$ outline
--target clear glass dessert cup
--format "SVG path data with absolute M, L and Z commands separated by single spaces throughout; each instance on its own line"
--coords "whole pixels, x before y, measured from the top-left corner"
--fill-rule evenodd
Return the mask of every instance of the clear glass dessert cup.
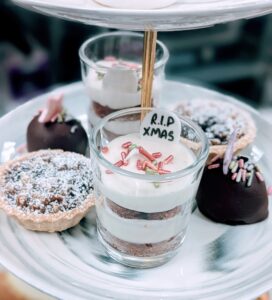
M 130 267 L 145 268 L 155 267 L 164 263 L 177 253 L 185 238 L 194 200 L 200 181 L 205 163 L 208 156 L 209 146 L 207 138 L 201 129 L 189 119 L 178 116 L 182 128 L 180 138 L 175 146 L 161 144 L 160 138 L 153 140 L 152 147 L 160 151 L 162 156 L 157 160 L 156 165 L 161 159 L 168 160 L 170 166 L 169 154 L 175 154 L 176 158 L 171 162 L 173 167 L 176 160 L 184 159 L 185 167 L 171 173 L 160 175 L 149 172 L 136 173 L 106 158 L 106 152 L 112 151 L 109 155 L 123 154 L 113 150 L 117 142 L 128 141 L 119 146 L 136 153 L 142 146 L 133 144 L 127 148 L 133 138 L 139 136 L 141 120 L 141 116 L 152 109 L 134 108 L 120 111 L 112 114 L 103 119 L 91 132 L 91 157 L 93 166 L 96 203 L 98 238 L 110 256 L 117 261 Z M 117 123 L 123 124 L 123 132 L 118 137 L 111 134 L 111 127 Z M 184 152 L 172 152 L 176 149 Z M 126 159 L 132 161 L 132 155 Z M 154 149 L 149 148 L 154 156 Z M 137 139 L 141 142 L 145 139 Z
M 90 125 L 94 127 L 101 119 L 109 114 L 122 109 L 140 107 L 141 95 L 142 64 L 143 50 L 143 35 L 137 33 L 117 31 L 117 32 L 107 33 L 96 36 L 84 42 L 79 51 L 81 66 L 82 79 L 87 93 L 90 99 L 90 104 L 88 116 Z M 169 58 L 169 52 L 164 44 L 159 41 L 157 41 L 156 60 L 154 72 L 153 97 L 153 106 L 160 102 L 160 97 L 165 75 L 165 66 Z

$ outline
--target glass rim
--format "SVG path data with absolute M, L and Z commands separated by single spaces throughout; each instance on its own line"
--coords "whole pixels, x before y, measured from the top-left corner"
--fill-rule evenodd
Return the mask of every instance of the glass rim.
M 132 108 L 121 110 L 117 112 L 110 114 L 101 120 L 99 122 L 92 130 L 90 138 L 90 149 L 96 158 L 105 168 L 123 176 L 132 177 L 140 180 L 144 180 L 152 182 L 158 182 L 158 183 L 167 181 L 174 180 L 184 177 L 190 174 L 199 169 L 200 169 L 201 165 L 204 165 L 208 157 L 209 151 L 209 144 L 208 139 L 202 129 L 198 125 L 188 118 L 182 116 L 176 112 L 174 112 L 179 118 L 196 131 L 199 137 L 202 148 L 200 153 L 194 162 L 194 163 L 183 169 L 172 173 L 160 175 L 152 175 L 140 174 L 136 173 L 117 167 L 106 159 L 103 156 L 97 147 L 96 141 L 96 137 L 98 133 L 105 125 L 110 119 L 123 116 L 132 113 L 140 113 L 143 111 L 149 111 L 153 109 L 149 107 L 147 108 Z
M 114 32 L 109 32 L 96 35 L 93 37 L 88 39 L 80 46 L 79 51 L 79 56 L 82 62 L 86 64 L 90 67 L 94 67 L 94 62 L 90 59 L 89 59 L 85 53 L 85 49 L 89 44 L 106 37 L 113 36 L 125 36 L 136 37 L 140 37 L 144 38 L 144 34 L 126 31 L 118 31 Z M 169 58 L 170 54 L 168 49 L 164 43 L 158 40 L 157 41 L 157 46 L 159 45 L 162 49 L 163 50 L 163 54 L 162 58 L 155 62 L 154 68 L 155 70 L 166 64 Z M 104 67 L 100 67 L 101 70 Z M 141 66 L 140 71 L 142 68 Z

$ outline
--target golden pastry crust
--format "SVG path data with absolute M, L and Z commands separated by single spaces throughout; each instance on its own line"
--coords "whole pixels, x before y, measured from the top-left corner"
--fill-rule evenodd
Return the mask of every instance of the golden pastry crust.
M 91 188 L 88 194 L 76 207 L 62 211 L 45 213 L 30 211 L 29 206 L 27 211 L 21 208 L 28 206 L 25 203 L 21 206 L 20 199 L 21 196 L 13 193 L 19 192 L 15 190 L 10 193 L 16 197 L 16 205 L 14 203 L 10 204 L 7 197 L 9 191 L 7 179 L 7 174 L 12 174 L 13 170 L 25 162 L 29 162 L 31 159 L 34 164 L 36 159 L 43 159 L 49 157 L 53 159 L 60 158 L 66 158 L 69 160 L 71 158 L 75 161 L 77 160 L 88 166 L 90 163 L 88 159 L 81 155 L 68 152 L 64 152 L 60 150 L 47 150 L 43 151 L 40 151 L 29 153 L 19 158 L 9 162 L 0 167 L 0 185 L 1 189 L 0 194 L 0 208 L 4 210 L 8 215 L 16 220 L 27 229 L 37 231 L 53 232 L 65 230 L 78 224 L 83 217 L 88 213 L 94 204 L 93 188 Z M 20 180 L 18 181 L 23 187 L 30 182 L 23 183 L 23 171 L 20 176 Z M 57 203 L 58 198 L 53 195 L 53 202 Z M 42 194 L 38 201 L 43 201 L 43 196 Z M 62 171 L 56 169 L 56 174 Z M 64 173 L 59 173 L 59 176 L 63 176 Z M 52 189 L 48 186 L 52 195 Z M 62 199 L 65 200 L 65 194 Z M 56 208 L 58 204 L 54 204 Z
M 186 116 L 195 121 L 202 127 L 206 127 L 205 121 L 209 119 L 209 117 L 220 122 L 218 132 L 214 133 L 211 128 L 211 132 L 207 133 L 207 128 L 206 133 L 208 137 L 210 141 L 210 149 L 208 162 L 212 160 L 216 155 L 221 159 L 224 155 L 227 148 L 227 141 L 228 135 L 230 135 L 235 126 L 241 127 L 240 133 L 234 147 L 234 153 L 237 153 L 245 148 L 254 141 L 257 132 L 255 123 L 250 114 L 234 104 L 226 102 L 211 100 L 195 100 L 191 101 L 185 101 L 179 104 L 175 109 L 175 111 L 184 116 Z M 224 126 L 224 120 L 226 124 L 225 128 L 227 133 L 224 136 L 224 142 L 220 141 L 216 135 L 216 134 L 221 133 L 220 131 Z M 212 141 L 219 141 L 217 144 Z M 215 114 L 217 110 L 219 114 Z M 216 123 L 211 126 L 216 126 Z M 212 136 L 209 138 L 209 134 Z

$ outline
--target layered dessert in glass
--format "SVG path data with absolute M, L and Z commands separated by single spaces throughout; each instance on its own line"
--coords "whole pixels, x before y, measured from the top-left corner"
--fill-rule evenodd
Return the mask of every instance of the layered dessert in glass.
M 208 155 L 208 141 L 201 129 L 190 121 L 177 118 L 182 128 L 181 133 L 177 142 L 170 142 L 170 136 L 162 134 L 160 138 L 146 138 L 140 134 L 141 118 L 143 111 L 150 111 L 146 109 L 136 108 L 115 113 L 105 118 L 93 131 L 91 142 L 95 182 L 98 233 L 100 240 L 111 257 L 128 266 L 144 268 L 157 266 L 169 260 L 177 251 L 185 238 L 193 201 L 198 187 L 204 165 Z M 108 124 L 119 119 L 133 117 L 137 120 L 137 126 L 123 134 L 113 138 L 107 129 Z
M 143 35 L 135 33 L 121 32 L 116 32 L 99 35 L 86 41 L 81 47 L 79 52 L 81 61 L 82 78 L 88 95 L 90 99 L 89 118 L 89 122 L 91 126 L 95 125 L 103 118 L 109 114 L 119 110 L 127 108 L 140 107 L 141 100 L 142 80 L 142 64 L 143 42 Z M 159 102 L 164 78 L 164 73 L 165 65 L 169 57 L 168 51 L 162 42 L 157 42 L 156 58 L 152 96 L 153 105 Z M 113 133 L 119 135 L 122 131 L 123 123 L 117 124 L 112 128 Z

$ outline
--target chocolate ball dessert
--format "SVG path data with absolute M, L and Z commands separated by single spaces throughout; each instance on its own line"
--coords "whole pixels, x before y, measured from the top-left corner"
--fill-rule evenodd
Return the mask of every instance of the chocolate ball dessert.
M 224 161 L 221 159 L 212 161 L 212 164 L 206 167 L 200 185 L 197 196 L 197 203 L 200 211 L 207 217 L 216 222 L 232 225 L 253 224 L 265 220 L 268 216 L 268 198 L 267 191 L 263 176 L 258 167 L 254 164 L 246 157 L 241 156 L 239 157 L 234 157 L 228 166 L 227 172 L 223 172 Z
M 86 133 L 80 122 L 67 114 L 64 110 L 62 105 L 63 97 L 53 97 L 47 100 L 47 107 L 41 110 L 38 115 L 34 117 L 28 126 L 27 131 L 27 145 L 28 151 L 35 151 L 43 149 L 60 149 L 85 155 L 88 147 L 88 138 Z

